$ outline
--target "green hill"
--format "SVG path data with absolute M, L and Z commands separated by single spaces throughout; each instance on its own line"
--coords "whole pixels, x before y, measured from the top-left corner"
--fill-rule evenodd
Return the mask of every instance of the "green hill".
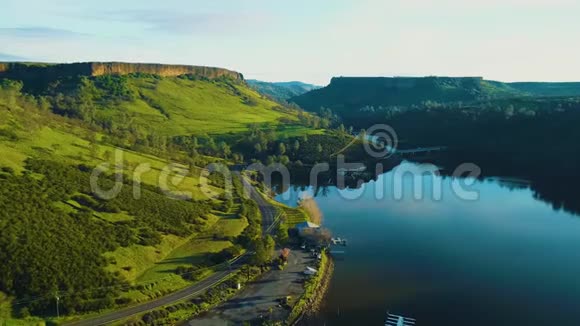
M 332 79 L 331 83 L 326 87 L 308 92 L 290 99 L 305 109 L 317 112 L 322 107 L 328 108 L 345 119 L 356 118 L 361 112 L 381 110 L 386 107 L 405 107 L 423 104 L 427 102 L 432 104 L 455 103 L 461 102 L 466 103 L 502 98 L 509 98 L 527 96 L 571 96 L 580 95 L 580 83 L 506 83 L 485 80 L 480 77 L 391 77 L 338 77 Z
M 98 63 L 49 65 L 37 64 L 13 64 L 0 64 L 0 78 L 19 82 L 23 93 L 43 97 L 50 103 L 55 113 L 69 117 L 81 119 L 112 131 L 119 129 L 134 129 L 144 133 L 150 130 L 163 135 L 222 134 L 247 130 L 249 123 L 266 123 L 272 126 L 282 125 L 295 129 L 297 112 L 283 107 L 274 101 L 264 98 L 245 83 L 241 74 L 217 68 L 178 66 L 146 65 L 113 63 L 107 64 Z M 115 74 L 103 74 L 110 70 Z
M 263 94 L 277 100 L 287 101 L 291 98 L 301 95 L 312 90 L 320 88 L 320 86 L 309 84 L 303 83 L 298 81 L 284 82 L 266 82 L 255 80 L 247 80 L 248 84 L 262 94 Z
M 297 146 L 290 147 L 289 138 L 301 136 L 300 151 L 319 145 L 301 138 L 314 133 L 312 140 L 323 139 L 323 131 L 312 128 L 311 124 L 320 122 L 319 118 L 265 98 L 246 84 L 241 74 L 215 68 L 178 66 L 87 63 L 66 65 L 6 63 L 0 66 L 0 230 L 0 321 L 18 319 L 35 322 L 39 317 L 53 319 L 56 293 L 60 296 L 60 315 L 75 315 L 142 302 L 183 287 L 212 272 L 212 267 L 234 252 L 246 249 L 259 235 L 259 213 L 254 203 L 241 197 L 241 184 L 235 181 L 232 199 L 225 196 L 225 183 L 218 173 L 206 174 L 205 166 L 210 163 L 248 163 L 256 151 L 253 142 L 260 142 L 260 155 L 270 160 L 288 160 L 288 156 L 299 150 Z M 100 164 L 109 164 L 96 183 L 106 189 L 112 189 L 114 177 L 123 176 L 122 188 L 115 198 L 106 201 L 93 191 L 93 171 Z M 176 270 L 200 270 L 191 277 L 183 278 Z M 143 184 L 138 197 L 133 190 L 134 180 Z M 145 171 L 139 177 L 134 173 L 141 168 Z M 281 144 L 282 140 L 288 142 L 288 151 Z

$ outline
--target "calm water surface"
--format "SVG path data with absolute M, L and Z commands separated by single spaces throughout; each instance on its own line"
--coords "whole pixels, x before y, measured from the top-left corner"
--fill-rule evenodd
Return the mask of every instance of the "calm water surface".
M 335 235 L 349 239 L 345 254 L 337 257 L 335 272 L 323 310 L 313 324 L 340 325 L 383 325 L 386 310 L 418 319 L 416 325 L 580 325 L 580 217 L 564 212 L 553 210 L 550 205 L 534 198 L 532 191 L 524 187 L 509 186 L 497 179 L 475 182 L 469 189 L 479 192 L 479 200 L 467 201 L 458 198 L 452 191 L 450 178 L 442 179 L 442 200 L 432 200 L 433 176 L 422 176 L 425 199 L 414 199 L 412 176 L 405 177 L 403 183 L 403 199 L 396 199 L 393 190 L 393 171 L 380 175 L 377 181 L 366 183 L 361 190 L 340 190 L 331 186 L 325 195 L 317 194 L 316 199 L 325 216 L 324 226 L 330 228 Z M 293 206 L 302 190 L 292 187 L 286 192 L 276 198 Z M 383 189 L 383 199 L 377 199 L 378 189 Z M 356 193 L 361 193 L 358 199 L 348 199 Z

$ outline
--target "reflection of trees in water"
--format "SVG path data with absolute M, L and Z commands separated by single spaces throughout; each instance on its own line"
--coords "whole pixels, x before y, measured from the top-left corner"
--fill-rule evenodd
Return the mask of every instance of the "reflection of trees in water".
M 481 169 L 483 174 L 482 177 L 501 176 L 495 180 L 498 184 L 509 189 L 520 189 L 529 188 L 533 193 L 534 198 L 547 203 L 551 205 L 554 210 L 563 210 L 571 214 L 580 215 L 580 189 L 577 188 L 580 181 L 580 175 L 573 175 L 561 176 L 565 173 L 552 164 L 540 164 L 531 157 L 529 159 L 530 164 L 525 165 L 521 164 L 515 165 L 507 159 L 493 156 L 482 156 L 481 153 L 464 153 L 453 153 L 440 158 L 439 164 L 446 166 L 456 166 L 462 162 L 475 162 Z
M 379 162 L 368 162 L 364 165 L 371 167 L 364 171 L 340 173 L 337 171 L 336 167 L 332 167 L 327 171 L 322 172 L 318 174 L 315 181 L 311 179 L 311 167 L 294 168 L 290 169 L 290 184 L 283 184 L 281 174 L 275 173 L 271 176 L 272 183 L 271 187 L 277 194 L 281 194 L 289 190 L 290 186 L 295 190 L 304 191 L 312 187 L 312 192 L 314 197 L 321 196 L 327 196 L 332 186 L 341 189 L 359 189 L 363 185 L 371 181 L 376 181 L 380 175 L 391 170 L 401 162 L 395 158 L 390 160 L 385 160 L 380 162 L 384 167 L 381 171 L 375 171 L 375 164 Z M 338 182 L 340 177 L 342 182 Z
M 534 194 L 534 198 L 541 200 L 550 204 L 554 210 L 562 210 L 575 215 L 580 215 L 580 192 L 578 188 L 578 185 L 580 181 L 580 176 L 568 177 L 545 177 L 537 177 L 533 179 L 530 187 Z
M 528 188 L 532 190 L 534 198 L 550 204 L 554 210 L 563 210 L 571 214 L 580 215 L 580 190 L 578 186 L 580 182 L 580 175 L 572 176 L 554 176 L 554 170 L 551 166 L 540 170 L 537 165 L 532 165 L 518 169 L 511 165 L 503 165 L 498 159 L 478 159 L 474 156 L 454 155 L 443 155 L 432 161 L 434 165 L 450 167 L 441 171 L 443 177 L 449 177 L 453 172 L 454 168 L 465 162 L 475 162 L 482 170 L 482 178 L 501 176 L 493 180 L 498 184 L 509 189 L 524 189 Z M 339 188 L 359 189 L 361 182 L 366 183 L 372 180 L 377 180 L 378 176 L 393 169 L 400 162 L 394 160 L 390 162 L 385 161 L 385 168 L 382 173 L 377 173 L 371 168 L 364 172 L 348 173 L 344 176 L 344 186 Z M 315 186 L 312 190 L 314 196 L 327 196 L 332 187 L 337 187 L 337 169 L 332 169 L 319 175 Z M 311 186 L 309 168 L 291 170 L 291 183 L 294 188 L 304 191 Z M 282 186 L 281 179 L 274 176 L 273 181 L 277 193 L 280 194 L 288 190 L 290 185 Z M 366 166 L 375 166 L 369 164 Z

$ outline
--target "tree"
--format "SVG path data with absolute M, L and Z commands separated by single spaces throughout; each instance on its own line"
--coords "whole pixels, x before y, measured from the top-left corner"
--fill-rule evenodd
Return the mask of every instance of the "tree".
M 217 150 L 217 146 L 214 139 L 212 137 L 208 136 L 207 143 L 207 147 L 211 154 L 215 154 Z
M 294 152 L 298 152 L 298 151 L 300 148 L 300 142 L 297 140 L 296 139 L 293 145 L 293 148 Z
M 219 151 L 223 154 L 224 158 L 228 158 L 231 153 L 231 150 L 228 144 L 222 141 L 219 145 Z
M 361 129 L 359 133 L 361 138 L 361 140 L 364 140 L 362 141 L 366 140 L 367 136 L 366 133 L 366 129 L 362 128 L 364 129 Z
M 272 236 L 268 235 L 267 235 L 264 240 L 264 245 L 265 249 L 270 257 L 272 257 L 275 247 L 275 241 Z
M 99 158 L 99 147 L 97 144 L 97 139 L 96 132 L 95 134 L 94 132 L 89 135 L 89 147 L 90 155 L 94 158 Z
M 317 147 L 317 151 L 318 153 L 322 153 L 323 149 L 321 144 L 318 144 Z
M 278 225 L 276 236 L 278 243 L 282 245 L 286 244 L 289 238 L 288 232 L 288 228 L 286 224 L 284 221 L 281 221 Z
M 261 238 L 258 238 L 254 240 L 254 252 L 255 252 L 251 260 L 251 264 L 258 266 L 262 265 L 270 261 L 271 257 L 271 256 L 267 250 L 265 245 L 265 241 Z
M 289 164 L 290 160 L 288 156 L 284 155 L 282 156 L 280 156 L 280 163 L 284 165 L 285 165 Z
M 280 142 L 278 148 L 278 155 L 284 155 L 286 152 L 286 147 L 284 143 L 282 142 Z

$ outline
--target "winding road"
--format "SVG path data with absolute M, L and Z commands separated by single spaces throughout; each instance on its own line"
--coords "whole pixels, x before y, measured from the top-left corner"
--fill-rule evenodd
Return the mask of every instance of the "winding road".
M 162 297 L 134 306 L 125 308 L 112 312 L 87 319 L 69 322 L 63 324 L 69 326 L 87 326 L 102 325 L 126 318 L 180 301 L 194 297 L 201 294 L 209 288 L 225 279 L 232 273 L 240 269 L 247 258 L 247 255 L 243 255 L 232 261 L 228 269 L 221 271 L 215 273 L 203 280 L 191 286 Z M 263 231 L 264 235 L 270 232 L 273 226 L 277 212 L 275 208 L 264 199 L 251 184 L 237 173 L 236 173 L 241 179 L 247 192 L 252 200 L 256 201 L 262 216 Z
M 257 203 L 262 216 L 262 231 L 264 236 L 267 234 L 271 233 L 276 221 L 277 212 L 276 208 L 266 201 L 250 183 L 243 177 L 237 172 L 234 173 L 241 178 L 245 190 L 247 195 L 249 195 L 251 199 Z
M 229 269 L 217 272 L 203 280 L 191 286 L 162 297 L 139 305 L 126 308 L 92 318 L 83 320 L 66 323 L 63 325 L 74 326 L 86 326 L 103 325 L 141 313 L 167 305 L 199 295 L 209 288 L 227 278 L 232 272 L 236 271 L 242 266 L 247 256 L 241 256 L 236 261 L 231 264 Z

